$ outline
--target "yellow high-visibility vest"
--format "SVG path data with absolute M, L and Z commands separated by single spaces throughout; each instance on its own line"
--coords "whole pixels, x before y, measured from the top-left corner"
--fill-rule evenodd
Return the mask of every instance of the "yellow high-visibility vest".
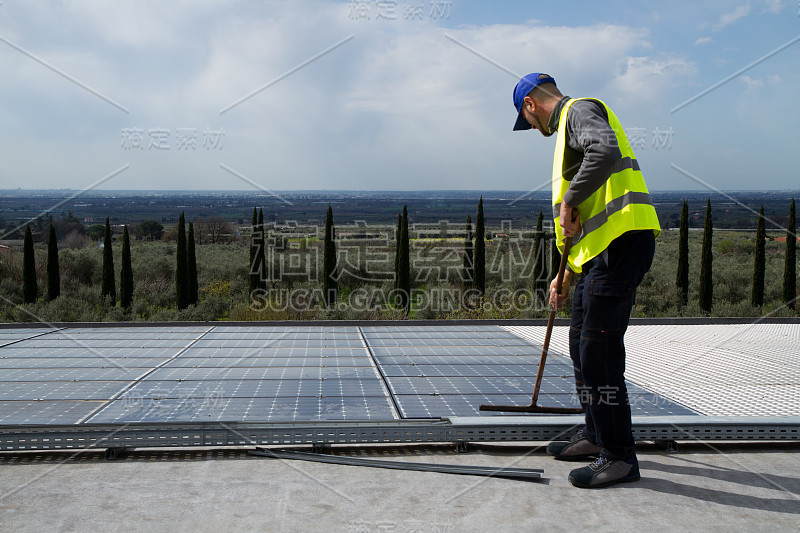
M 660 225 L 646 185 L 633 151 L 617 117 L 602 101 L 591 98 L 605 107 L 611 129 L 615 133 L 621 156 L 608 180 L 586 200 L 578 206 L 581 224 L 581 233 L 574 238 L 568 259 L 568 264 L 573 272 L 580 273 L 582 265 L 604 251 L 613 240 L 628 231 L 652 229 L 657 237 L 660 233 Z M 553 209 L 558 250 L 563 253 L 564 238 L 559 222 L 561 202 L 570 184 L 564 177 L 567 117 L 570 107 L 579 99 L 569 99 L 562 109 L 559 121 L 553 167 L 552 184 Z

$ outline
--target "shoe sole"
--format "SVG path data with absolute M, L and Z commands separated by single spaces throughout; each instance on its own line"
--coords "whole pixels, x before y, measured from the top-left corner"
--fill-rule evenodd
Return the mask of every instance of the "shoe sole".
M 602 488 L 610 486 L 619 483 L 624 483 L 633 482 L 637 481 L 641 479 L 641 475 L 638 472 L 637 474 L 614 480 L 612 480 L 599 484 L 594 485 L 588 484 L 577 483 L 571 475 L 568 479 L 573 486 L 580 488 L 587 488 L 591 489 L 596 488 Z
M 547 454 L 555 459 L 561 461 L 574 462 L 579 461 L 583 461 L 589 459 L 595 459 L 599 456 L 599 452 L 593 454 L 571 455 L 567 455 Z

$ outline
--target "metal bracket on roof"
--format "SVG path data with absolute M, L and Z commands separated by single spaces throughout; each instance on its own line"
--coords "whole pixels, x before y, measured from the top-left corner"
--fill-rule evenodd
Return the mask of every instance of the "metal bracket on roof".
M 312 446 L 312 453 L 319 454 L 332 454 L 332 446 L 327 443 L 313 443 Z
M 674 440 L 668 439 L 670 440 L 658 440 L 654 441 L 655 444 L 662 447 L 669 453 L 678 453 L 678 443 Z
M 136 448 L 130 447 L 110 447 L 105 450 L 105 460 L 109 461 L 122 459 Z
M 539 469 L 492 467 L 446 464 L 422 463 L 399 461 L 390 461 L 340 456 L 274 449 L 260 448 L 247 452 L 251 455 L 270 458 L 301 460 L 353 466 L 360 466 L 391 469 L 455 474 L 505 478 L 521 480 L 537 480 L 542 478 L 544 470 Z

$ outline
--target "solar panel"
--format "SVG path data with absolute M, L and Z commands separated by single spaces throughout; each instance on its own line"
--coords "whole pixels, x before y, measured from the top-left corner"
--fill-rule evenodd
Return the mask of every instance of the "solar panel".
M 24 340 L 17 343 L 13 346 L 19 347 L 34 348 L 52 348 L 71 347 L 94 348 L 106 347 L 117 348 L 174 348 L 179 349 L 185 347 L 193 341 L 185 339 L 151 339 L 147 338 L 135 339 L 100 339 L 69 336 L 62 338 L 51 338 L 45 334 L 45 336 Z
M 376 368 L 358 366 L 346 367 L 288 366 L 266 367 L 169 367 L 165 366 L 156 370 L 144 379 L 151 380 L 208 380 L 231 379 L 303 379 L 362 378 L 375 376 Z
M 0 329 L 0 347 L 5 346 L 23 339 L 26 339 L 44 334 L 56 330 L 48 328 L 47 329 L 37 328 L 20 328 L 18 329 Z
M 36 382 L 0 382 L 0 401 L 25 400 L 98 400 L 109 399 L 121 391 L 132 382 L 121 381 L 80 381 L 76 382 L 66 381 L 40 381 Z
M 379 347 L 400 346 L 404 347 L 409 346 L 424 346 L 428 347 L 451 346 L 468 346 L 472 347 L 483 346 L 511 346 L 518 345 L 529 346 L 529 342 L 518 337 L 514 338 L 504 337 L 498 339 L 486 338 L 467 338 L 451 337 L 449 338 L 431 338 L 425 339 L 403 338 L 375 338 L 368 341 L 370 346 Z
M 477 409 L 481 403 L 529 404 L 542 347 L 516 336 L 497 326 L 480 325 L 380 326 L 221 326 L 70 328 L 58 330 L 5 330 L 11 343 L 0 347 L 0 423 L 101 423 L 209 421 L 250 422 L 337 420 L 392 420 L 398 418 L 435 418 L 455 416 L 496 416 Z M 567 357 L 549 357 L 539 403 L 543 405 L 577 406 L 571 361 Z M 630 394 L 633 413 L 680 414 L 691 411 L 631 385 Z
M 54 358 L 50 357 L 26 358 L 14 358 L 0 359 L 0 369 L 42 369 L 65 368 L 85 368 L 89 369 L 106 368 L 152 368 L 168 360 L 168 358 L 149 358 L 135 357 L 127 358 L 105 357 L 69 357 Z
M 394 420 L 392 408 L 388 398 L 335 398 L 296 397 L 298 398 L 226 398 L 202 400 L 198 399 L 170 399 L 140 402 L 115 400 L 87 421 L 93 423 L 168 422 L 279 422 L 333 420 Z
M 209 358 L 179 357 L 168 363 L 164 367 L 209 367 L 226 368 L 275 367 L 279 368 L 288 367 L 321 367 L 364 366 L 365 362 L 364 358 L 354 357 L 338 357 L 332 356 L 327 358 L 313 357 L 245 357 L 232 359 L 228 358 Z
M 58 401 L 0 401 L 0 424 L 75 424 L 94 410 L 103 405 L 104 402 L 80 400 L 76 401 L 60 400 Z
M 181 358 L 200 358 L 231 358 L 256 357 L 280 357 L 284 358 L 307 357 L 361 357 L 368 358 L 369 353 L 364 347 L 340 347 L 336 348 L 318 347 L 248 347 L 199 347 L 193 346 L 182 353 Z
M 529 355 L 539 357 L 542 350 L 541 346 L 525 344 L 510 346 L 488 345 L 478 348 L 473 345 L 451 346 L 435 346 L 429 345 L 392 347 L 380 347 L 370 346 L 372 352 L 376 357 L 421 355 L 430 356 L 462 356 L 479 355 L 483 356 L 520 355 Z
M 90 348 L 70 346 L 66 347 L 47 347 L 43 348 L 19 347 L 14 345 L 2 349 L 2 358 L 29 357 L 33 358 L 52 357 L 94 357 L 127 358 L 147 357 L 154 358 L 170 358 L 179 351 L 173 348 L 126 348 L 94 347 Z
M 27 381 L 31 382 L 36 381 L 124 381 L 138 380 L 151 368 L 119 368 L 115 367 L 105 368 L 93 368 L 90 373 L 84 368 L 68 368 L 58 367 L 56 368 L 26 368 L 4 369 L 0 373 L 0 382 Z

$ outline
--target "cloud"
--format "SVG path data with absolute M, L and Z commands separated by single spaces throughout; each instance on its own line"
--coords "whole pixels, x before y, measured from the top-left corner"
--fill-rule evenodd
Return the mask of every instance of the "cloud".
M 740 79 L 746 86 L 746 93 L 757 91 L 755 90 L 762 88 L 764 84 L 763 80 L 750 77 L 746 75 L 741 75 Z
M 16 23 L 0 22 L 0 35 L 13 35 L 33 51 L 131 110 L 127 115 L 8 47 L 0 55 L 5 84 L 0 85 L 0 98 L 9 104 L 0 111 L 8 157 L 4 158 L 2 179 L 7 186 L 85 185 L 128 162 L 131 168 L 107 185 L 112 188 L 152 188 L 249 189 L 249 185 L 220 169 L 220 161 L 269 189 L 524 189 L 532 179 L 547 178 L 553 145 L 510 132 L 515 116 L 510 94 L 517 80 L 493 62 L 522 75 L 535 70 L 552 73 L 565 94 L 598 96 L 643 120 L 667 93 L 693 76 L 693 63 L 669 53 L 654 53 L 647 29 L 622 25 L 556 26 L 539 22 L 443 28 L 431 20 L 403 21 L 350 20 L 347 4 L 316 0 L 304 2 L 118 2 L 64 2 L 54 11 L 47 2 L 18 3 Z M 171 150 L 122 150 L 121 131 L 128 128 L 148 129 L 169 129 Z M 223 150 L 177 151 L 174 140 L 178 128 L 197 128 L 201 145 L 205 128 L 225 130 Z M 225 113 L 220 110 L 293 69 L 351 34 L 354 38 Z M 446 37 L 445 33 L 492 60 L 487 62 Z M 524 149 L 527 161 L 548 161 L 534 171 L 518 156 Z
M 783 7 L 781 0 L 765 0 L 765 6 L 761 13 L 769 13 L 776 14 L 780 13 Z
M 703 45 L 712 42 L 712 41 L 711 37 L 705 36 L 703 37 L 699 37 L 694 43 L 695 46 Z
M 732 11 L 721 14 L 716 24 L 711 27 L 715 31 L 719 31 L 749 14 L 751 10 L 751 5 L 749 0 L 746 4 L 737 7 Z

